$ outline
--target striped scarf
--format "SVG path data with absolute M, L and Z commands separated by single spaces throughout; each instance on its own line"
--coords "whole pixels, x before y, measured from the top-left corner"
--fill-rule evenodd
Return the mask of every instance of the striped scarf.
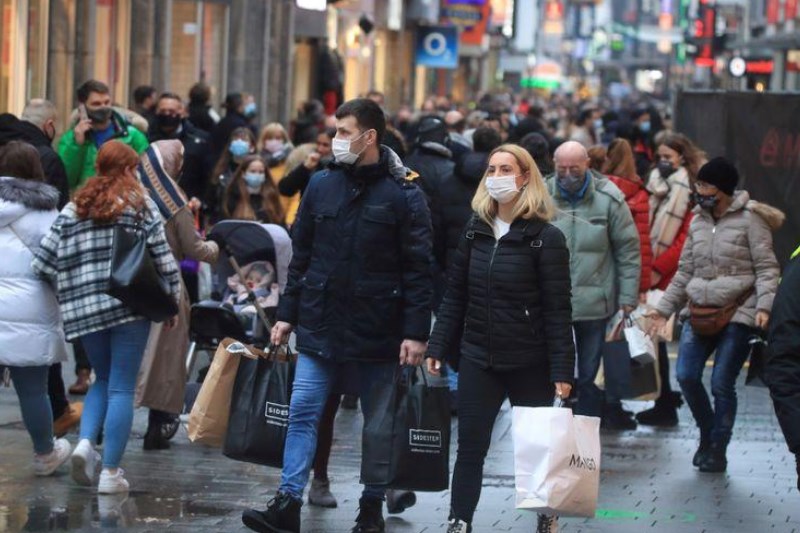
M 149 146 L 140 158 L 140 163 L 137 169 L 140 181 L 148 191 L 151 198 L 156 204 L 164 221 L 168 221 L 182 208 L 187 205 L 187 199 L 183 191 L 166 171 L 165 157 L 171 154 L 162 154 L 161 142 Z M 180 145 L 180 141 L 172 141 Z
M 665 180 L 656 168 L 651 173 L 647 185 L 647 190 L 651 193 L 650 200 L 651 241 L 653 257 L 656 258 L 669 248 L 680 230 L 689 209 L 691 188 L 688 174 L 684 167 L 680 167 Z

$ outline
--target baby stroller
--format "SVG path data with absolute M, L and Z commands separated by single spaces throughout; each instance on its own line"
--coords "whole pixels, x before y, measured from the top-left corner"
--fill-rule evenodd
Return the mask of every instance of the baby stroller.
M 289 265 L 292 255 L 291 240 L 286 230 L 282 226 L 246 221 L 227 220 L 217 223 L 209 233 L 208 238 L 220 243 L 220 254 L 212 276 L 212 300 L 201 301 L 192 306 L 190 316 L 190 343 L 186 356 L 186 378 L 191 378 L 198 352 L 213 353 L 224 338 L 229 337 L 245 343 L 264 346 L 269 344 L 270 331 L 279 297 L 286 285 Z M 199 388 L 192 383 L 187 389 L 187 409 L 191 406 Z M 179 422 L 165 429 L 164 436 L 171 439 L 177 430 Z

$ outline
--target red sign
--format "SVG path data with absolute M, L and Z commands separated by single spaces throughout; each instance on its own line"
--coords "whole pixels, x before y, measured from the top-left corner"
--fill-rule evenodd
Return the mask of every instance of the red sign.
M 796 18 L 798 13 L 798 0 L 785 0 L 784 13 L 784 19 L 787 21 Z
M 766 9 L 766 16 L 768 24 L 775 24 L 778 22 L 779 14 L 780 0 L 767 0 Z
M 746 73 L 751 74 L 771 74 L 774 69 L 774 61 L 770 59 L 768 60 L 746 60 Z
M 481 45 L 488 25 L 491 12 L 491 3 L 488 1 L 471 1 L 465 2 L 462 0 L 443 0 L 441 7 L 441 22 L 444 24 L 449 24 L 461 27 L 462 29 L 460 41 L 466 45 Z

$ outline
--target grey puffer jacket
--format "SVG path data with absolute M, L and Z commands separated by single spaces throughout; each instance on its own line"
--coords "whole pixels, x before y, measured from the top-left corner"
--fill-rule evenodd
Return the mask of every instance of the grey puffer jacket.
M 732 205 L 719 220 L 715 220 L 707 210 L 696 207 L 679 263 L 678 271 L 657 307 L 657 311 L 665 317 L 683 309 L 689 300 L 700 306 L 724 306 L 734 302 L 753 287 L 754 292 L 735 313 L 732 322 L 754 327 L 756 310 L 770 312 L 780 275 L 780 268 L 773 250 L 772 232 L 781 226 L 786 216 L 782 212 L 768 205 L 751 200 L 747 191 L 736 191 Z

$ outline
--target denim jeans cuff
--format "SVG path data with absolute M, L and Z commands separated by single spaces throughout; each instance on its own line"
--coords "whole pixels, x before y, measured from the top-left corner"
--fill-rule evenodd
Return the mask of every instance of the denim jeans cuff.
M 385 494 L 386 490 L 385 486 L 381 486 L 369 485 L 370 486 L 365 486 L 362 492 L 362 498 L 367 499 L 372 499 L 376 500 L 385 501 Z

